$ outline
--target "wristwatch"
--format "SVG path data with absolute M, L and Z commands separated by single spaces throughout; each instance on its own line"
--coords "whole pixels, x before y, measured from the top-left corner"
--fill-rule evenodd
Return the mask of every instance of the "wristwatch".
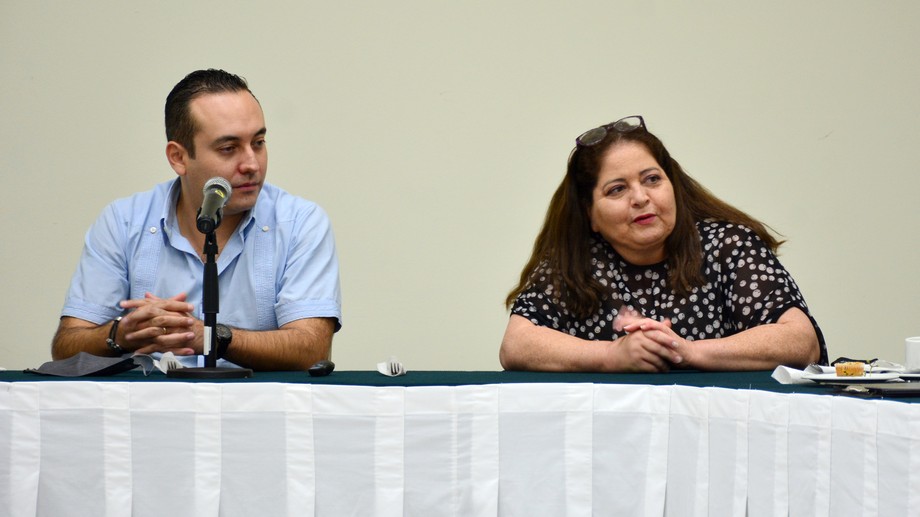
M 233 334 L 231 329 L 229 326 L 222 324 L 216 324 L 215 328 L 216 332 L 217 352 L 217 357 L 222 358 L 224 357 L 232 341 Z

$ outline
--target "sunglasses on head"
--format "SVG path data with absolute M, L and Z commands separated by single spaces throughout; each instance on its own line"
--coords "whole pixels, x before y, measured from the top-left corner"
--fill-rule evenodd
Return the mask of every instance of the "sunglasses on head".
M 610 131 L 616 131 L 622 133 L 627 133 L 641 128 L 646 129 L 643 117 L 638 115 L 621 118 L 614 122 L 594 128 L 583 133 L 575 139 L 577 146 L 586 147 L 594 146 L 604 140 Z

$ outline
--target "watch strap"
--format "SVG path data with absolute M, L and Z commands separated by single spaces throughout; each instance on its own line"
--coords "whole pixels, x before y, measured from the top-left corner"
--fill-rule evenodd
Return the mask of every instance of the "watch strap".
M 217 348 L 217 358 L 224 358 L 231 343 L 233 338 L 233 333 L 231 328 L 227 325 L 218 323 L 215 327 Z

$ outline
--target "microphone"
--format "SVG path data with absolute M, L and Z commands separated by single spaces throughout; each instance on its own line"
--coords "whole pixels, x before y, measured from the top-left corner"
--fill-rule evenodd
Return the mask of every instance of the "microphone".
M 199 209 L 197 219 L 197 229 L 202 233 L 207 234 L 214 231 L 221 223 L 223 206 L 229 201 L 232 190 L 231 186 L 228 181 L 220 177 L 215 177 L 208 180 L 205 184 L 203 190 L 204 197 L 201 208 Z

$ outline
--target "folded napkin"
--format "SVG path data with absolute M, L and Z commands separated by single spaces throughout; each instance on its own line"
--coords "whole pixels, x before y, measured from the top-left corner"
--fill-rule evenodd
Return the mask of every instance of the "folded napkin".
M 395 356 L 391 356 L 388 360 L 377 364 L 377 371 L 386 376 L 392 377 L 405 375 L 407 371 L 404 366 Z
M 172 352 L 166 352 L 161 354 L 159 360 L 152 355 L 140 354 L 134 354 L 132 357 L 135 362 L 142 367 L 145 376 L 151 374 L 155 369 L 167 374 L 169 370 L 184 368 L 184 366 L 175 356 Z
M 814 382 L 804 377 L 805 373 L 825 373 L 822 366 L 813 364 L 808 366 L 805 370 L 801 370 L 781 365 L 775 368 L 771 376 L 781 384 L 809 384 L 814 385 Z M 835 373 L 835 369 L 831 367 L 831 373 Z

